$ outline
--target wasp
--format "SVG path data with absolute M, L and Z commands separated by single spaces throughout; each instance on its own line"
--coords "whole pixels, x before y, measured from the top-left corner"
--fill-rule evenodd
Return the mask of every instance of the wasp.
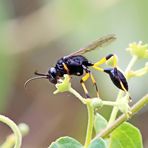
M 100 48 L 112 42 L 116 39 L 116 37 L 113 33 L 112 35 L 108 35 L 98 39 L 95 41 L 94 41 L 87 46 L 78 50 L 77 51 L 70 54 L 59 59 L 55 65 L 54 67 L 49 68 L 48 73 L 46 74 L 35 72 L 35 74 L 36 76 L 26 81 L 25 85 L 26 87 L 27 83 L 31 81 L 31 80 L 43 78 L 48 79 L 51 83 L 56 84 L 60 78 L 64 76 L 64 74 L 68 74 L 69 76 L 73 75 L 78 76 L 83 76 L 80 81 L 81 84 L 86 96 L 86 98 L 90 98 L 88 91 L 86 87 L 85 82 L 86 81 L 90 78 L 95 87 L 97 95 L 99 98 L 99 94 L 97 85 L 94 77 L 90 69 L 89 70 L 90 67 L 94 68 L 94 69 L 105 73 L 108 74 L 112 81 L 115 86 L 120 89 L 126 92 L 128 91 L 128 84 L 126 79 L 122 72 L 117 68 L 117 62 L 115 59 L 113 66 L 109 68 L 102 68 L 99 66 L 103 64 L 106 62 L 111 58 L 115 56 L 114 54 L 110 54 L 105 57 L 104 57 L 95 63 L 90 62 L 87 58 L 82 55 L 93 50 L 97 48 L 98 47 Z

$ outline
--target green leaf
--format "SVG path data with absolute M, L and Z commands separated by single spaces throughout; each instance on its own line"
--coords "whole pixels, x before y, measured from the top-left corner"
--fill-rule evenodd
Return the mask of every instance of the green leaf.
M 110 148 L 143 148 L 142 139 L 141 133 L 140 133 L 139 129 L 132 125 L 132 124 L 125 122 L 116 129 L 112 132 L 110 142 Z
M 98 113 L 96 113 L 95 116 L 94 120 L 94 124 L 95 132 L 98 133 L 103 129 L 106 128 L 107 124 L 107 120 L 101 115 Z
M 82 143 L 80 143 L 76 140 L 73 138 L 67 136 L 65 137 L 61 137 L 54 142 L 52 142 L 52 144 L 48 147 L 51 148 L 80 148 L 84 147 L 80 144 Z
M 107 148 L 107 144 L 106 141 L 101 138 L 97 139 L 94 139 L 96 140 L 92 141 L 88 147 L 89 148 Z

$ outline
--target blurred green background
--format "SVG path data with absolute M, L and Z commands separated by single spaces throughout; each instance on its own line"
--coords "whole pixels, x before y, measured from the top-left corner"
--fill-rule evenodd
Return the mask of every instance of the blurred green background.
M 125 50 L 128 46 L 128 44 L 134 41 L 143 41 L 144 43 L 148 43 L 148 0 L 103 0 L 105 1 L 97 0 L 62 0 L 64 1 L 56 0 L 0 0 L 0 113 L 6 115 L 12 119 L 17 123 L 24 122 L 30 126 L 30 133 L 23 140 L 23 148 L 40 148 L 47 147 L 52 141 L 61 136 L 68 135 L 78 139 L 82 142 L 84 142 L 85 133 L 87 118 L 87 114 L 85 106 L 80 103 L 74 96 L 68 93 L 53 95 L 55 87 L 46 80 L 40 80 L 32 82 L 25 91 L 23 84 L 29 77 L 33 76 L 34 71 L 47 72 L 48 68 L 56 63 L 57 59 L 74 51 L 86 45 L 97 38 L 105 35 L 113 33 L 117 35 L 117 41 L 104 49 L 96 50 L 86 55 L 90 61 L 94 62 L 98 60 L 102 57 L 110 53 L 116 53 L 119 58 L 119 66 L 124 70 L 132 57 Z M 114 100 L 118 91 L 117 89 L 106 75 L 95 71 L 93 71 L 97 80 L 101 97 L 104 99 Z M 146 94 L 148 89 L 148 78 L 146 75 L 141 78 L 135 78 L 129 81 L 129 90 L 134 102 Z M 148 117 L 147 119 L 148 109 L 144 108 L 141 112 L 136 115 L 131 121 L 135 125 L 140 128 L 143 136 L 145 147 L 148 147 L 148 133 L 147 129 Z M 7 135 L 11 133 L 10 129 L 6 126 L 0 123 L 0 144 L 4 141 Z M 79 83 L 79 78 L 74 77 L 72 81 L 72 86 L 83 95 L 82 89 Z M 107 118 L 109 118 L 111 108 L 104 107 L 100 112 Z M 88 80 L 87 86 L 92 96 L 95 96 L 95 92 Z M 146 61 L 141 60 L 136 63 L 135 69 L 142 67 Z

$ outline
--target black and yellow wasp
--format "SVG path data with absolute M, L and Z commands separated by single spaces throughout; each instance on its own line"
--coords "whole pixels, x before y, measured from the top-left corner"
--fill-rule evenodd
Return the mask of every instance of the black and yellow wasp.
M 115 59 L 114 62 L 114 66 L 111 68 L 106 68 L 104 69 L 99 66 L 103 64 L 106 62 L 106 61 L 115 56 L 114 54 L 110 54 L 95 63 L 91 63 L 88 59 L 81 55 L 83 54 L 93 50 L 97 48 L 98 47 L 102 47 L 112 42 L 116 39 L 115 35 L 108 35 L 98 39 L 90 44 L 84 48 L 82 48 L 75 52 L 63 57 L 58 60 L 55 66 L 50 68 L 47 74 L 43 74 L 41 73 L 35 72 L 35 75 L 39 75 L 38 76 L 31 78 L 27 81 L 26 81 L 25 85 L 32 80 L 37 79 L 43 78 L 48 79 L 51 83 L 56 84 L 60 78 L 64 76 L 64 74 L 80 76 L 85 75 L 81 78 L 80 82 L 83 88 L 87 98 L 89 98 L 90 97 L 87 90 L 85 85 L 84 82 L 90 77 L 96 89 L 97 95 L 99 98 L 99 94 L 97 85 L 93 75 L 89 68 L 90 67 L 91 67 L 102 72 L 103 72 L 107 73 L 110 77 L 115 86 L 122 90 L 126 92 L 128 91 L 128 84 L 125 77 L 122 73 L 122 72 L 117 69 L 117 63 Z

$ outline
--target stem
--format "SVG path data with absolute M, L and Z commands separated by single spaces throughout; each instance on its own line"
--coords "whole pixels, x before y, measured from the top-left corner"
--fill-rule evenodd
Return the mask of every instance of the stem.
M 125 71 L 125 74 L 127 74 L 128 70 L 129 72 L 137 60 L 139 58 L 137 56 L 133 56 L 127 67 Z
M 104 138 L 108 136 L 109 136 L 110 133 L 116 128 L 124 122 L 133 116 L 138 112 L 146 105 L 148 104 L 148 94 L 147 94 L 134 105 L 133 106 L 131 109 L 131 115 L 130 113 L 128 118 L 127 115 L 128 114 L 125 114 L 121 115 L 118 119 L 111 124 L 105 129 L 96 136 L 93 140 L 97 139 L 101 137 Z
M 146 67 L 144 67 L 140 69 L 133 72 L 128 76 L 132 77 L 136 77 L 134 76 L 139 77 L 140 77 L 146 74 L 147 72 L 148 74 L 148 68 Z
M 84 104 L 86 104 L 85 99 L 75 90 L 71 87 L 69 90 L 69 92 L 70 92 L 74 95 Z
M 102 104 L 108 106 L 118 106 L 118 103 L 111 101 L 102 101 Z
M 125 75 L 127 79 L 129 79 L 128 74 L 128 73 L 131 69 L 137 60 L 138 59 L 137 56 L 133 56 L 127 67 L 125 71 Z M 114 107 L 111 114 L 108 124 L 109 126 L 116 118 L 117 114 L 119 110 L 118 107 L 114 106 Z M 124 91 L 120 90 L 117 97 L 116 102 L 117 102 L 122 98 L 124 93 L 122 92 Z
M 116 118 L 119 108 L 116 106 L 114 106 L 109 120 L 108 125 L 110 125 Z M 117 103 L 119 101 L 123 94 L 123 92 L 121 91 L 119 91 L 116 101 Z
M 69 91 L 77 97 L 82 103 L 87 105 L 88 117 L 88 121 L 87 128 L 86 137 L 85 141 L 84 148 L 87 148 L 91 141 L 92 137 L 93 128 L 94 116 L 94 109 L 92 105 L 92 100 L 88 99 L 84 99 L 78 92 L 71 87 L 69 90 Z
M 87 130 L 86 137 L 85 141 L 84 148 L 87 148 L 91 141 L 92 137 L 93 126 L 94 118 L 94 109 L 91 103 L 91 100 L 87 100 L 87 104 L 86 102 L 87 106 L 88 114 L 88 121 Z
M 22 140 L 22 136 L 20 131 L 17 125 L 11 120 L 9 118 L 2 115 L 0 115 L 0 122 L 2 122 L 8 125 L 12 130 L 15 136 L 15 144 L 14 148 L 20 148 L 21 146 Z M 2 145 L 1 148 L 7 148 L 3 146 L 5 145 Z M 10 147 L 12 147 L 11 142 L 9 146 Z
M 86 137 L 85 141 L 84 148 L 87 148 L 89 145 L 91 141 L 92 137 L 93 128 L 94 124 L 93 125 L 94 119 L 94 109 L 92 105 L 92 99 L 85 99 L 75 90 L 71 87 L 69 90 L 69 92 L 70 92 L 78 98 L 82 103 L 87 105 L 88 117 L 88 121 L 87 128 Z M 116 102 L 108 101 L 102 101 L 103 105 L 114 106 L 118 105 L 117 104 Z

